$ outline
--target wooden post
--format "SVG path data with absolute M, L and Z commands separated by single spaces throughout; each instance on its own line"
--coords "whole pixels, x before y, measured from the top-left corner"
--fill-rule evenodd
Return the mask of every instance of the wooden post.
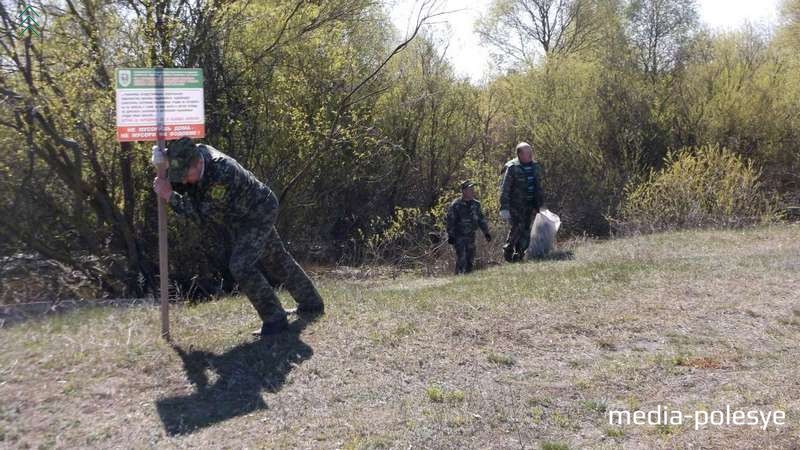
M 160 290 L 161 336 L 166 340 L 170 341 L 169 325 L 168 280 L 168 247 L 166 201 L 158 195 L 158 215 Z M 160 152 L 166 152 L 164 135 L 165 115 L 163 98 L 164 92 L 164 76 L 162 67 L 155 67 L 155 74 L 156 101 L 157 145 Z M 161 164 L 157 169 L 157 177 L 167 180 L 167 164 Z
M 160 283 L 160 298 L 161 332 L 162 337 L 168 341 L 170 340 L 169 325 L 168 280 L 168 246 L 166 201 L 157 195 L 158 209 L 158 227 Z M 162 165 L 157 168 L 157 176 L 162 179 L 166 179 L 166 166 Z M 164 151 L 165 141 L 159 138 L 158 143 L 159 151 Z

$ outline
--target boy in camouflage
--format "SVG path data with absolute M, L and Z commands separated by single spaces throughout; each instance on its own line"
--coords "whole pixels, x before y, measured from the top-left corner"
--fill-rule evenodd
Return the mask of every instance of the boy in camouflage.
M 324 313 L 324 304 L 314 285 L 303 270 L 285 248 L 274 226 L 278 212 L 278 200 L 273 192 L 234 159 L 206 144 L 194 144 L 190 138 L 184 137 L 170 144 L 166 154 L 169 164 L 166 180 L 157 177 L 153 184 L 157 194 L 166 200 L 177 214 L 188 217 L 204 225 L 216 224 L 225 226 L 231 234 L 233 245 L 229 265 L 231 273 L 256 310 L 262 321 L 261 336 L 280 333 L 288 328 L 287 313 L 282 307 L 274 291 L 259 268 L 259 263 L 263 263 L 272 276 L 283 283 L 298 304 L 297 313 L 311 318 Z M 174 191 L 171 184 L 180 184 L 185 190 L 183 194 Z
M 451 203 L 446 214 L 446 228 L 448 236 L 448 243 L 454 246 L 456 253 L 456 274 L 468 273 L 472 271 L 475 252 L 475 232 L 478 227 L 482 230 L 487 242 L 491 241 L 488 225 L 482 212 L 480 203 L 474 199 L 474 183 L 465 180 L 461 185 L 462 196 Z

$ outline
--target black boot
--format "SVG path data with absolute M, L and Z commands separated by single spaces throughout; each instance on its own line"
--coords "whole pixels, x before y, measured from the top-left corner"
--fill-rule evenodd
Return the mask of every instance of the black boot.
M 278 318 L 267 322 L 263 322 L 260 331 L 254 331 L 252 334 L 256 336 L 261 336 L 263 339 L 265 336 L 276 335 L 288 330 L 288 321 L 285 315 L 283 315 Z
M 503 246 L 503 255 L 506 262 L 512 262 L 514 257 L 514 247 L 509 243 L 508 243 Z
M 313 320 L 318 318 L 324 315 L 324 303 L 320 303 L 308 306 L 301 304 L 297 308 L 287 311 L 291 313 L 295 313 L 301 318 L 305 320 Z

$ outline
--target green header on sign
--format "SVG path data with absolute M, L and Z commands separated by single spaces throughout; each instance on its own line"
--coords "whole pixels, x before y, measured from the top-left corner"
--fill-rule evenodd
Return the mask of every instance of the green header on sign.
M 203 74 L 202 69 L 198 68 L 120 68 L 116 70 L 116 89 L 142 89 L 162 87 L 165 88 L 203 88 Z

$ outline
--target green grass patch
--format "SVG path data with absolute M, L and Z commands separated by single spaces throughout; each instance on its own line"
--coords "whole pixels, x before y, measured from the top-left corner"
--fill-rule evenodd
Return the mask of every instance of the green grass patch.
M 436 403 L 441 403 L 454 404 L 463 402 L 465 398 L 464 392 L 460 390 L 448 390 L 438 386 L 434 385 L 428 387 L 426 390 L 426 395 L 429 401 Z

